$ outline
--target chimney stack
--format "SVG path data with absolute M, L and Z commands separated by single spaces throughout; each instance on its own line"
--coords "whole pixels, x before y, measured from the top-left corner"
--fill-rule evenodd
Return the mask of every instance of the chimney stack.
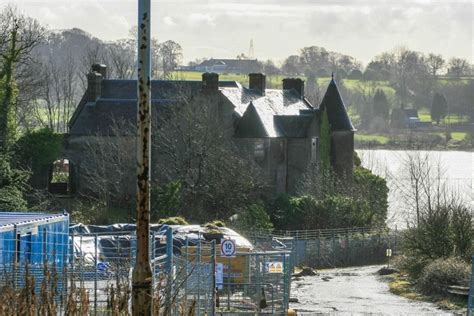
M 262 95 L 266 94 L 265 93 L 266 85 L 266 77 L 264 74 L 260 73 L 252 73 L 250 74 L 249 75 L 249 89 L 257 91 Z
M 288 90 L 293 89 L 298 95 L 301 99 L 304 97 L 304 82 L 302 79 L 298 78 L 286 78 L 284 79 L 283 80 L 283 90 Z
M 87 91 L 89 99 L 89 101 L 96 101 L 101 95 L 101 90 L 102 78 L 103 80 L 102 74 L 98 73 L 99 72 L 91 71 L 87 76 L 87 80 L 88 84 Z
M 202 74 L 202 91 L 205 92 L 216 92 L 218 91 L 219 83 L 219 75 L 216 73 L 209 73 L 207 72 Z
M 100 73 L 102 75 L 103 79 L 106 79 L 107 77 L 107 66 L 103 64 L 93 64 L 90 71 Z

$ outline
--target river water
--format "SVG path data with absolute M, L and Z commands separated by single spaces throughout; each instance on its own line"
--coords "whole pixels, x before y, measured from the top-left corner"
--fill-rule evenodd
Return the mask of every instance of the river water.
M 363 166 L 370 169 L 375 173 L 387 179 L 387 183 L 389 188 L 389 206 L 387 224 L 393 228 L 397 227 L 402 228 L 406 227 L 407 223 L 414 219 L 414 215 L 409 203 L 413 203 L 407 197 L 406 192 L 410 191 L 410 181 L 407 175 L 407 162 L 410 157 L 420 157 L 428 161 L 433 174 L 434 173 L 432 182 L 439 181 L 434 179 L 440 179 L 443 183 L 451 192 L 455 192 L 464 203 L 474 209 L 474 153 L 461 151 L 411 151 L 389 150 L 357 150 Z

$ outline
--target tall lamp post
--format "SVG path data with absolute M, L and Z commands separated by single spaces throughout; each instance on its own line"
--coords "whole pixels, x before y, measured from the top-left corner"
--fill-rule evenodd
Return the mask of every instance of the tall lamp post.
M 150 63 L 150 15 L 151 11 L 150 0 L 138 0 L 139 4 L 138 9 L 138 64 L 137 99 L 138 97 L 137 112 L 137 194 L 136 198 L 137 204 L 137 248 L 136 261 L 132 275 L 132 314 L 135 316 L 147 316 L 152 315 L 152 275 L 149 251 L 150 196 L 150 168 L 151 146 L 151 125 L 150 112 L 151 108 L 150 75 L 151 70 Z

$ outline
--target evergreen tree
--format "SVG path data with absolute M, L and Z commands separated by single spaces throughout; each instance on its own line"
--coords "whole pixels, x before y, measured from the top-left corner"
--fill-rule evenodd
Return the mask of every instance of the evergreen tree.
M 390 106 L 386 96 L 383 90 L 379 89 L 377 89 L 373 99 L 373 116 L 382 118 L 383 120 L 387 122 L 389 120 Z
M 331 164 L 330 154 L 331 152 L 331 134 L 328 116 L 326 109 L 322 113 L 322 119 L 320 131 L 320 153 L 321 169 L 325 174 L 330 170 Z
M 431 111 L 431 119 L 437 123 L 439 125 L 441 119 L 442 119 L 446 116 L 448 107 L 446 98 L 445 98 L 443 94 L 439 93 L 435 93 L 432 104 Z

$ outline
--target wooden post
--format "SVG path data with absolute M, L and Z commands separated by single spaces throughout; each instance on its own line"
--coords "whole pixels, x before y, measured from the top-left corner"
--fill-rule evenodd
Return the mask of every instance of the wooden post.
M 137 94 L 138 98 L 137 113 L 137 212 L 137 248 L 136 261 L 132 275 L 132 315 L 148 316 L 152 314 L 152 276 L 149 252 L 150 192 L 151 121 L 150 114 L 151 107 L 150 74 L 151 70 L 150 63 L 150 45 L 151 41 L 150 22 L 151 9 L 150 0 L 139 0 L 138 13 L 138 69 Z

